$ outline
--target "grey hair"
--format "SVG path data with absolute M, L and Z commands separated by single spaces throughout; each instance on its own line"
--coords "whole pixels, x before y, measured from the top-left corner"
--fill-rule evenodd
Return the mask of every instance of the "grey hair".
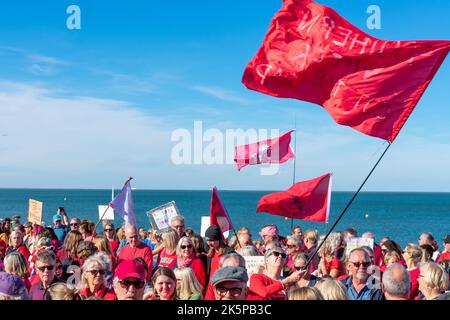
M 172 224 L 172 223 L 176 221 L 180 221 L 180 222 L 184 223 L 185 220 L 183 216 L 179 215 L 172 217 L 171 221 L 170 222 L 171 226 Z
M 181 256 L 181 245 L 185 242 L 186 242 L 192 246 L 195 253 L 195 250 L 192 239 L 190 237 L 184 236 L 178 241 L 178 243 L 176 247 L 176 254 L 177 256 Z
M 303 241 L 302 240 L 299 236 L 293 235 L 288 235 L 286 238 L 288 242 L 289 240 L 292 241 L 296 246 L 300 246 L 300 248 L 303 244 Z
M 225 255 L 220 259 L 219 266 L 222 267 L 222 266 L 227 259 L 234 258 L 238 259 L 239 263 L 239 266 L 245 268 L 246 265 L 245 260 L 242 255 L 239 254 L 235 252 L 232 252 Z
M 36 243 L 36 248 L 47 247 L 48 247 L 52 246 L 51 239 L 46 237 L 44 237 L 39 239 L 38 239 Z
M 259 251 L 257 250 L 255 246 L 249 245 L 242 247 L 240 250 L 241 255 L 244 256 L 259 256 L 261 255 Z
M 395 263 L 390 265 L 383 274 L 382 281 L 383 286 L 388 294 L 397 297 L 401 297 L 405 298 L 409 297 L 410 293 L 410 287 L 411 283 L 409 274 L 405 267 L 399 264 Z M 395 271 L 397 270 L 401 272 L 401 277 L 399 278 Z
M 42 251 L 36 256 L 35 263 L 38 261 L 42 262 L 46 262 L 50 261 L 53 265 L 56 263 L 56 256 L 54 252 L 50 250 L 45 250 L 43 251 Z

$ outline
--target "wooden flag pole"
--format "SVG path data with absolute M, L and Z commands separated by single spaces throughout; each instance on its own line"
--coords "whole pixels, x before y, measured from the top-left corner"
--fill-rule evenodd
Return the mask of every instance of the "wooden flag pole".
M 385 150 L 371 170 L 363 182 L 353 196 L 336 221 L 330 229 L 321 243 L 318 248 L 314 251 L 313 255 L 309 258 L 305 267 L 307 271 L 310 264 L 319 251 L 322 246 L 325 242 L 336 226 L 342 218 L 361 190 L 373 172 L 389 149 L 392 143 L 388 143 L 388 145 Z

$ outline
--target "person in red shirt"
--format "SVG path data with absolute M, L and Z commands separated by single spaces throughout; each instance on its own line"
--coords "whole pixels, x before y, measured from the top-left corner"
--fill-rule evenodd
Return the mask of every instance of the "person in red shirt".
M 414 300 L 418 296 L 419 290 L 418 278 L 420 274 L 420 270 L 418 266 L 421 261 L 422 257 L 422 251 L 419 246 L 411 243 L 406 246 L 404 250 L 403 257 L 404 261 L 405 261 L 408 273 L 409 273 L 411 286 L 409 299 Z
M 195 276 L 202 287 L 202 291 L 203 293 L 205 288 L 206 282 L 206 267 L 200 258 L 196 254 L 192 240 L 188 237 L 182 237 L 178 243 L 176 250 L 177 255 L 176 264 L 176 268 L 181 269 L 189 267 L 193 270 Z
M 75 230 L 71 230 L 73 231 L 69 231 L 64 240 L 64 243 L 62 248 L 58 250 L 56 255 L 59 261 L 62 261 L 68 258 L 72 259 L 74 261 L 78 261 L 77 252 L 79 243 L 83 240 L 82 236 L 80 232 Z
M 117 264 L 124 260 L 133 260 L 140 257 L 146 262 L 148 267 L 148 271 L 147 280 L 149 281 L 152 273 L 153 265 L 153 256 L 151 248 L 139 241 L 139 239 L 136 227 L 132 225 L 127 225 L 125 228 L 125 234 L 128 244 L 121 249 L 119 254 Z
M 334 278 L 338 278 L 341 274 L 345 273 L 343 266 L 342 261 L 338 259 L 335 253 L 337 248 L 340 243 L 341 239 L 340 234 L 336 233 L 331 233 L 323 245 L 320 251 L 321 260 L 320 260 L 318 268 L 318 274 L 323 277 L 328 275 Z
M 9 244 L 9 246 L 6 251 L 6 255 L 7 255 L 12 252 L 17 251 L 21 253 L 27 260 L 31 254 L 23 242 L 23 236 L 22 232 L 18 231 L 12 231 L 10 235 Z
M 100 254 L 96 254 L 88 258 L 83 265 L 82 269 L 81 284 L 80 294 L 85 298 L 88 298 L 94 296 L 103 300 L 116 300 L 116 296 L 113 290 L 109 289 L 106 285 L 105 276 L 107 273 L 107 265 L 99 255 Z
M 266 300 L 285 300 L 287 296 L 287 289 L 301 279 L 301 275 L 305 272 L 301 271 L 295 271 L 289 276 L 283 279 L 281 277 L 281 273 L 287 257 L 281 247 L 274 247 L 274 248 L 266 251 L 265 256 L 265 274 L 251 274 L 249 288 L 256 294 Z
M 444 249 L 443 251 L 438 258 L 436 262 L 439 263 L 445 260 L 450 260 L 450 235 L 448 235 L 443 239 L 444 245 Z
M 169 229 L 162 234 L 162 238 L 163 242 L 162 244 L 163 248 L 158 256 L 157 266 L 167 267 L 173 270 L 175 267 L 177 260 L 177 254 L 176 250 L 179 239 L 177 232 L 173 229 Z
M 110 246 L 112 252 L 115 258 L 117 255 L 117 250 L 119 247 L 119 241 L 116 233 L 114 227 L 114 225 L 109 222 L 106 222 L 104 226 L 104 236 L 108 239 Z
M 207 261 L 208 261 L 207 266 L 207 273 L 209 282 L 212 276 L 219 266 L 220 260 L 223 256 L 233 251 L 233 249 L 228 246 L 225 242 L 223 238 L 222 234 L 218 226 L 214 225 L 208 227 L 205 233 L 205 238 L 209 249 Z

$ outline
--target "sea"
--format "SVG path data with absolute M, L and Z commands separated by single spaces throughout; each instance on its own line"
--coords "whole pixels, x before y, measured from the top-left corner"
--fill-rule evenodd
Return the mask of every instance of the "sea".
M 442 250 L 442 240 L 450 231 L 450 193 L 373 192 L 361 192 L 356 198 L 334 230 L 341 231 L 351 227 L 356 229 L 360 235 L 367 231 L 374 232 L 377 242 L 384 236 L 388 236 L 399 243 L 402 247 L 409 243 L 417 243 L 420 234 L 425 231 L 432 232 Z M 28 200 L 33 199 L 43 202 L 43 220 L 46 225 L 52 224 L 52 217 L 60 206 L 65 207 L 69 217 L 76 217 L 97 222 L 99 218 L 98 205 L 104 205 L 111 201 L 112 190 L 61 189 L 0 189 L 0 218 L 9 217 L 20 214 L 22 223 L 28 219 Z M 243 226 L 250 228 L 254 239 L 260 239 L 258 232 L 264 225 L 273 223 L 277 225 L 282 235 L 290 234 L 291 225 L 299 225 L 303 230 L 316 229 L 322 234 L 327 232 L 353 196 L 354 192 L 332 192 L 329 223 L 312 222 L 300 220 L 287 220 L 283 217 L 262 213 L 256 213 L 257 201 L 271 191 L 218 191 L 236 230 Z M 209 216 L 209 210 L 211 191 L 174 190 L 133 190 L 132 194 L 138 226 L 149 229 L 151 225 L 147 211 L 174 200 L 181 215 L 185 216 L 185 224 L 196 232 L 200 232 L 202 216 Z M 116 227 L 124 222 L 117 214 L 114 222 Z M 120 191 L 114 190 L 115 195 Z

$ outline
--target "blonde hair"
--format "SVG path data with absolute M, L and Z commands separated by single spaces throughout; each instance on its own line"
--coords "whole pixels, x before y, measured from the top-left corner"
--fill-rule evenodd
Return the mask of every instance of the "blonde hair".
M 125 233 L 123 228 L 119 228 L 119 229 L 116 234 L 117 238 L 118 238 L 119 242 L 126 239 Z
M 77 250 L 79 242 L 79 240 L 82 236 L 80 232 L 76 230 L 73 230 L 69 231 L 64 240 L 64 244 L 63 246 L 65 251 L 70 254 L 74 256 L 78 255 L 77 254 Z
M 399 254 L 395 251 L 388 251 L 383 258 L 383 261 L 384 265 L 388 265 L 389 261 L 393 258 L 394 258 L 398 259 L 396 261 L 402 260 Z
M 67 284 L 62 282 L 58 282 L 50 286 L 47 291 L 47 300 L 82 300 L 81 296 L 78 294 L 77 290 L 73 290 L 67 287 Z
M 28 278 L 29 276 L 28 264 L 25 258 L 20 252 L 16 251 L 9 253 L 4 259 L 5 270 L 6 272 L 11 274 L 16 275 L 22 278 Z
M 339 281 L 335 279 L 328 278 L 321 281 L 320 282 L 319 281 L 318 288 L 324 299 L 325 300 L 348 300 L 348 297 L 346 287 Z
M 180 287 L 178 291 L 178 297 L 182 300 L 187 300 L 193 295 L 202 294 L 202 287 L 195 275 L 192 269 L 188 267 L 189 268 L 175 269 L 174 272 L 178 280 L 180 277 Z
M 175 252 L 176 250 L 179 239 L 178 235 L 176 231 L 172 229 L 168 229 L 170 230 L 165 231 L 162 235 L 163 244 L 167 251 L 171 252 Z
M 304 234 L 304 238 L 305 240 L 308 239 L 308 241 L 312 243 L 313 245 L 317 245 L 318 241 L 318 232 L 317 230 L 313 230 L 309 229 L 311 230 L 306 230 Z
M 12 246 L 12 239 L 13 235 L 17 235 L 16 234 L 22 239 L 22 244 L 23 242 L 23 238 L 24 236 L 22 232 L 18 230 L 15 230 L 11 232 L 9 237 L 9 241 L 8 242 L 9 246 Z
M 439 264 L 432 262 L 427 262 L 425 263 L 421 263 L 420 268 L 421 274 L 423 275 L 423 279 L 425 283 L 429 289 L 441 292 L 441 293 L 447 290 L 448 286 L 448 276 L 446 272 L 443 267 Z
M 81 284 L 81 288 L 89 288 L 89 286 L 86 274 L 94 266 L 95 266 L 100 269 L 105 270 L 105 273 L 104 278 L 108 269 L 107 265 L 105 262 L 100 256 L 96 254 L 88 258 L 84 263 L 82 267 Z
M 300 288 L 296 288 L 289 291 L 288 296 L 288 300 L 324 300 L 323 296 L 322 295 L 318 289 L 313 287 L 304 287 Z
M 93 240 L 93 241 L 99 252 L 104 252 L 109 255 L 113 256 L 109 241 L 106 237 L 102 236 L 96 236 Z
M 406 246 L 404 251 L 410 256 L 415 265 L 421 261 L 422 259 L 423 254 L 422 250 L 418 245 L 411 243 L 407 245 Z

